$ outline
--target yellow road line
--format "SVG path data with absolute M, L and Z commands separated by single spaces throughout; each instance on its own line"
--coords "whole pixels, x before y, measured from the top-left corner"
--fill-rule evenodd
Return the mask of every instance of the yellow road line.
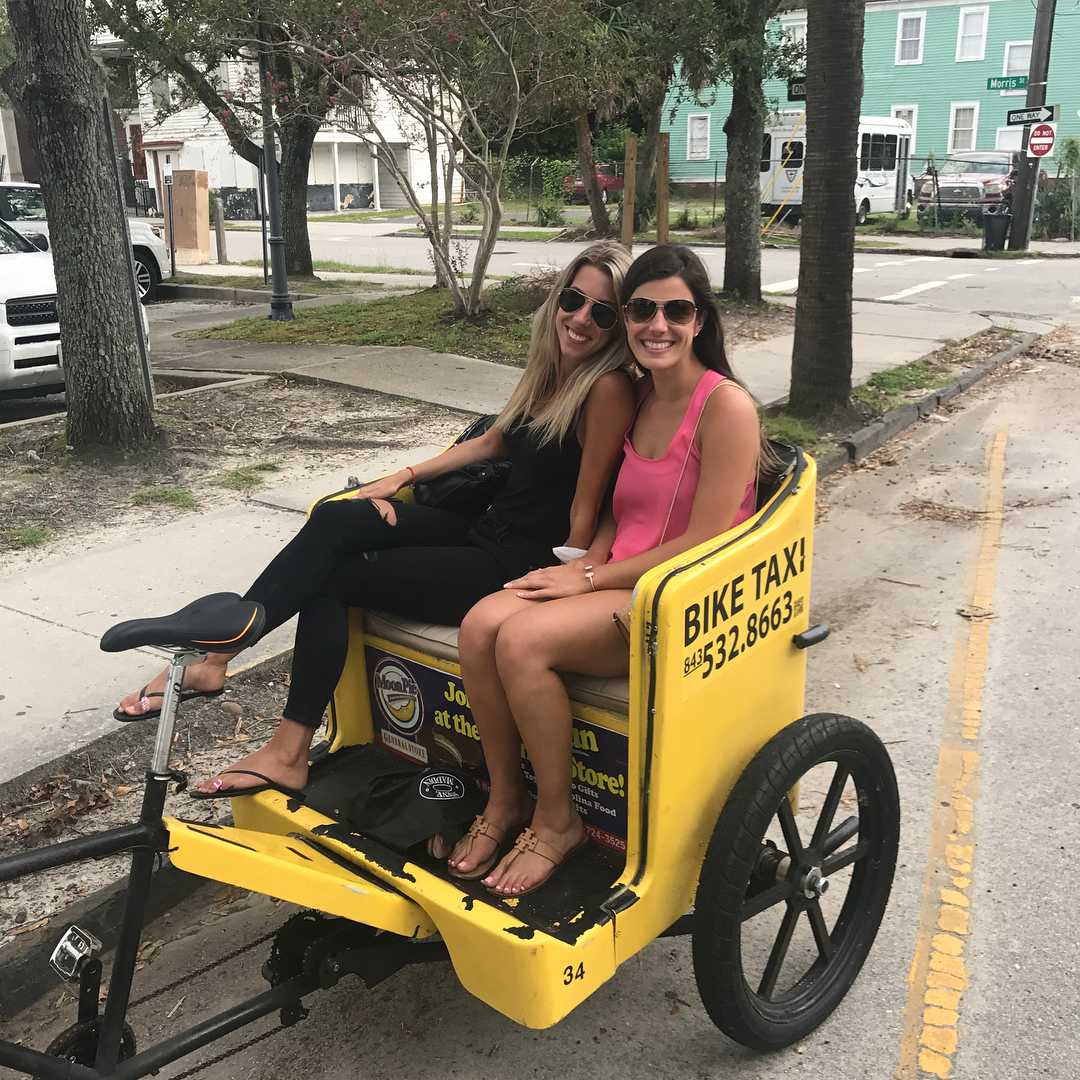
M 990 626 L 989 617 L 960 618 L 955 646 L 939 756 L 930 843 L 918 938 L 907 980 L 910 986 L 896 1080 L 909 1080 L 929 1076 L 943 1080 L 951 1075 L 958 1043 L 963 995 L 969 985 L 964 953 L 970 931 L 977 836 L 975 811 L 979 780 L 979 736 L 982 719 L 983 682 Z M 973 608 L 991 609 L 1003 513 L 1006 428 L 996 432 L 987 449 L 987 503 L 983 534 L 969 580 Z

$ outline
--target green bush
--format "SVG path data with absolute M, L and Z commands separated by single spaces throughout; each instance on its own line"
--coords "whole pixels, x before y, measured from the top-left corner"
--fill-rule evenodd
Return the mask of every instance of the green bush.
M 481 220 L 482 212 L 482 204 L 475 202 L 471 202 L 460 205 L 461 206 L 454 215 L 455 222 L 461 224 L 475 224 Z
M 543 179 L 543 186 L 542 199 L 546 202 L 565 202 L 567 195 L 564 185 L 564 180 L 567 175 L 576 175 L 578 168 L 578 161 L 571 159 L 545 161 L 542 167 Z
M 565 217 L 562 203 L 551 201 L 545 201 L 538 204 L 536 208 L 536 222 L 539 227 L 557 227 L 565 224 Z

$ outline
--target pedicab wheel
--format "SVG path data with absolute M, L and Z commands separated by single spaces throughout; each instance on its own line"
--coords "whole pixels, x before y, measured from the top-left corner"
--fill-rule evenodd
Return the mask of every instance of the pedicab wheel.
M 692 930 L 693 963 L 700 996 L 714 1024 L 729 1037 L 753 1049 L 772 1050 L 793 1044 L 818 1027 L 838 1006 L 860 970 L 875 937 L 889 897 L 899 839 L 899 800 L 894 771 L 885 747 L 869 727 L 847 716 L 819 714 L 805 717 L 776 734 L 753 759 L 732 790 L 710 840 L 699 881 Z M 796 818 L 789 795 L 798 784 L 800 811 Z
M 99 1016 L 74 1023 L 56 1036 L 45 1051 L 49 1055 L 65 1059 L 72 1063 L 92 1068 L 95 1063 L 103 1017 Z M 119 1052 L 119 1061 L 126 1061 L 136 1054 L 136 1042 L 134 1033 L 130 1025 L 124 1023 Z

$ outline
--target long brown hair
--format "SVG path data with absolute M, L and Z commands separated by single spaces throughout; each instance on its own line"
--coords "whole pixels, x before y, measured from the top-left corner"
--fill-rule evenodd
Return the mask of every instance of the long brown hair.
M 759 404 L 745 383 L 735 374 L 726 352 L 719 308 L 706 267 L 694 251 L 681 243 L 654 246 L 636 259 L 624 277 L 619 304 L 625 304 L 637 289 L 648 282 L 673 277 L 681 278 L 691 292 L 699 315 L 704 317 L 702 328 L 693 340 L 693 351 L 698 360 L 709 369 L 719 372 L 744 390 L 755 404 Z M 757 469 L 760 482 L 768 482 L 784 467 L 770 443 L 763 427 L 759 423 L 760 445 Z
M 504 431 L 516 420 L 533 416 L 536 409 L 544 405 L 544 417 L 529 421 L 542 444 L 561 440 L 575 427 L 580 411 L 594 384 L 605 373 L 619 369 L 632 370 L 633 361 L 626 346 L 625 329 L 620 318 L 610 335 L 608 342 L 577 368 L 560 388 L 559 381 L 562 361 L 556 322 L 559 294 L 572 283 L 579 270 L 588 264 L 605 272 L 611 278 L 615 296 L 620 297 L 624 276 L 632 262 L 629 251 L 613 241 L 603 241 L 592 245 L 575 258 L 558 277 L 549 295 L 534 317 L 528 363 L 525 372 L 496 422 Z

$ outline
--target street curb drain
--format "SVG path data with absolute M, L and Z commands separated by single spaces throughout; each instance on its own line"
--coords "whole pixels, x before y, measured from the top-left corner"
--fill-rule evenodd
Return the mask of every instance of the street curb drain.
M 1013 359 L 1028 348 L 1043 335 L 1035 333 L 1021 334 L 1014 343 L 988 360 L 965 371 L 955 382 L 934 390 L 918 401 L 901 405 L 891 410 L 878 419 L 839 442 L 842 447 L 818 462 L 818 479 L 823 478 L 850 464 L 858 462 L 921 419 L 936 411 L 941 405 L 962 393 Z

